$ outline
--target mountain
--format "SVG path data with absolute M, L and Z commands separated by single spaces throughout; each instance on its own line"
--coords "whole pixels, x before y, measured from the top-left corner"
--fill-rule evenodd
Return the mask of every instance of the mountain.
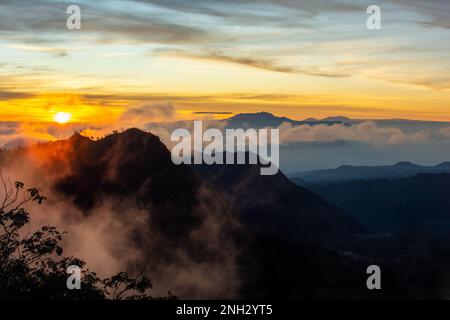
M 11 140 L 10 140 L 6 143 L 4 145 L 0 146 L 1 149 L 6 150 L 11 150 L 23 147 L 29 146 L 38 142 L 37 140 L 24 138 L 16 138 Z
M 278 127 L 284 123 L 293 126 L 305 126 L 292 130 L 286 125 L 280 136 L 284 142 L 280 146 L 280 167 L 284 172 L 289 174 L 326 168 L 334 168 L 344 164 L 364 164 L 381 165 L 403 161 L 406 154 L 408 160 L 418 163 L 437 163 L 445 159 L 450 159 L 450 139 L 444 138 L 450 127 L 450 122 L 419 121 L 396 119 L 350 119 L 339 115 L 323 119 L 307 118 L 303 120 L 292 119 L 283 116 L 279 116 L 266 112 L 258 113 L 241 113 L 222 120 L 203 120 L 203 128 L 235 129 L 239 128 L 246 129 L 250 128 L 259 129 L 265 127 Z M 159 134 L 166 141 L 170 141 L 170 132 L 177 128 L 186 128 L 192 131 L 193 121 L 175 121 L 160 123 L 147 123 L 145 129 Z M 359 125 L 365 122 L 371 122 L 356 128 L 350 128 Z M 361 130 L 366 133 L 362 135 L 358 134 Z M 300 136 L 306 134 L 305 139 Z
M 321 121 L 330 122 L 343 123 L 341 124 L 351 125 L 358 122 L 358 120 L 353 120 L 347 117 L 341 116 L 333 116 L 331 117 L 327 117 L 321 120 Z
M 230 118 L 226 119 L 228 127 L 239 128 L 257 128 L 272 127 L 276 127 L 280 126 L 283 122 L 297 122 L 285 117 L 277 117 L 270 113 L 266 112 L 262 112 L 258 113 L 246 113 L 238 114 Z
M 353 166 L 347 165 L 341 166 L 335 169 L 331 169 L 294 173 L 289 175 L 298 185 L 313 184 L 325 184 L 340 183 L 348 181 L 357 180 L 386 179 L 390 179 L 407 177 L 422 173 L 450 173 L 450 162 L 444 162 L 434 166 L 422 166 L 414 164 L 410 162 L 400 162 L 396 164 L 388 166 Z
M 66 198 L 87 216 L 91 214 L 109 198 L 119 202 L 133 201 L 138 208 L 144 208 L 152 212 L 150 222 L 166 237 L 182 237 L 187 230 L 199 222 L 194 212 L 198 200 L 197 196 L 201 183 L 189 167 L 172 164 L 170 153 L 157 136 L 137 129 L 130 129 L 122 133 L 113 134 L 96 141 L 77 134 L 66 140 L 38 144 L 28 148 L 11 151 L 12 157 L 8 157 L 12 163 L 5 163 L 7 167 L 16 166 L 20 173 L 20 167 L 27 167 L 42 175 L 40 183 L 51 189 L 58 195 Z
M 93 141 L 78 134 L 67 140 L 38 145 L 30 149 L 17 150 L 18 153 L 27 153 L 27 150 L 33 150 L 32 154 L 47 154 L 44 167 L 52 167 L 52 174 L 56 176 L 52 188 L 70 199 L 77 207 L 88 215 L 107 198 L 122 199 L 132 198 L 140 207 L 149 208 L 151 223 L 166 237 L 180 237 L 200 222 L 195 211 L 199 205 L 203 205 L 201 195 L 205 194 L 205 188 L 213 196 L 229 202 L 239 219 L 252 229 L 264 230 L 292 240 L 322 241 L 341 240 L 355 233 L 362 232 L 363 228 L 352 218 L 342 211 L 327 203 L 313 193 L 296 185 L 280 172 L 274 176 L 261 176 L 260 165 L 173 165 L 169 151 L 157 136 L 135 129 L 131 129 L 121 133 L 113 134 L 97 141 Z
M 332 116 L 321 119 L 312 118 L 312 117 L 302 120 L 294 120 L 287 117 L 279 117 L 267 112 L 259 112 L 255 113 L 245 113 L 237 114 L 229 118 L 222 120 L 227 122 L 228 126 L 232 128 L 252 128 L 273 127 L 277 127 L 284 123 L 289 123 L 293 125 L 317 125 L 322 124 L 326 125 L 341 124 L 346 126 L 350 126 L 369 121 L 374 123 L 380 127 L 394 127 L 399 128 L 407 133 L 430 129 L 437 129 L 450 126 L 450 122 L 436 121 L 427 121 L 400 119 L 353 119 L 343 116 Z
M 171 290 L 177 297 L 193 299 L 233 298 L 262 299 L 272 298 L 301 299 L 439 298 L 446 289 L 443 281 L 434 281 L 446 274 L 449 266 L 446 260 L 412 255 L 401 248 L 393 253 L 395 259 L 387 262 L 381 254 L 371 256 L 372 252 L 379 252 L 378 247 L 391 249 L 393 243 L 388 237 L 379 242 L 376 237 L 367 236 L 374 250 L 368 252 L 365 240 L 349 245 L 346 241 L 352 234 L 364 231 L 358 222 L 310 191 L 295 185 L 280 172 L 274 176 L 261 176 L 259 165 L 190 166 L 186 165 L 176 166 L 172 164 L 170 153 L 157 136 L 133 128 L 95 141 L 77 134 L 66 140 L 36 145 L 3 154 L 2 167 L 15 174 L 28 185 L 41 186 L 49 199 L 44 202 L 42 211 L 37 214 L 42 224 L 46 216 L 59 215 L 48 221 L 68 221 L 67 240 L 75 233 L 88 245 L 88 252 L 108 269 L 111 263 L 111 255 L 122 268 L 134 273 L 137 265 L 145 267 L 160 295 L 164 295 L 164 289 Z M 366 269 L 369 264 L 383 264 L 383 290 L 376 292 L 365 289 Z M 83 214 L 74 214 L 73 206 Z M 102 237 L 93 237 L 88 230 Z M 81 245 L 76 241 L 73 245 L 77 248 Z
M 24 172 L 24 168 L 35 173 L 40 186 L 50 192 L 49 201 L 43 205 L 59 210 L 64 219 L 80 225 L 96 216 L 103 218 L 104 207 L 112 214 L 108 218 L 128 230 L 127 237 L 119 241 L 127 244 L 126 250 L 115 249 L 118 261 L 124 261 L 129 254 L 139 252 L 139 262 L 147 266 L 147 271 L 181 298 L 331 297 L 346 290 L 349 296 L 360 290 L 357 284 L 349 285 L 347 281 L 351 270 L 358 270 L 358 263 L 321 246 L 320 242 L 343 242 L 352 234 L 364 230 L 355 220 L 309 191 L 295 185 L 281 173 L 275 176 L 261 176 L 259 165 L 177 166 L 172 163 L 170 153 L 157 136 L 133 128 L 95 141 L 77 134 L 66 140 L 42 144 L 9 152 L 2 165 L 16 172 Z M 308 286 L 296 286 L 283 291 L 278 290 L 288 277 L 299 284 L 308 281 Z M 68 205 L 62 206 L 62 201 L 76 207 L 85 217 L 70 217 Z M 335 276 L 331 261 L 340 264 L 340 270 L 348 269 L 348 273 Z M 125 237 L 120 230 L 113 231 L 116 237 Z M 310 292 L 313 287 L 321 288 L 320 292 Z M 267 271 L 273 273 L 269 281 L 266 277 Z M 97 250 L 99 244 L 92 244 L 92 250 Z M 299 275 L 299 270 L 305 270 L 304 274 Z M 308 240 L 316 244 L 300 242 Z M 106 227 L 112 222 L 104 221 Z M 357 280 L 356 275 L 349 276 Z
M 327 125 L 338 124 L 342 123 L 340 119 L 334 120 L 330 119 L 318 120 L 312 118 L 301 121 L 295 120 L 285 117 L 278 117 L 270 113 L 266 112 L 261 112 L 257 113 L 246 113 L 238 114 L 230 118 L 223 120 L 227 125 L 228 128 L 253 128 L 278 127 L 284 123 L 288 123 L 294 125 L 315 125 L 322 124 Z
M 309 188 L 329 202 L 343 209 L 370 229 L 382 231 L 403 230 L 418 230 L 422 232 L 426 230 L 446 231 L 450 230 L 450 173 L 443 173 L 439 174 L 419 174 L 408 178 L 388 179 L 360 180 L 328 185 L 314 185 Z M 444 163 L 444 167 L 449 165 Z
M 365 231 L 359 223 L 344 212 L 331 205 L 312 192 L 296 185 L 292 182 L 280 171 L 275 176 L 260 176 L 260 165 L 203 165 L 193 167 L 203 179 L 226 195 L 241 213 L 246 224 L 254 228 L 264 230 L 295 241 L 319 241 L 332 242 L 340 241 L 355 233 L 361 233 Z

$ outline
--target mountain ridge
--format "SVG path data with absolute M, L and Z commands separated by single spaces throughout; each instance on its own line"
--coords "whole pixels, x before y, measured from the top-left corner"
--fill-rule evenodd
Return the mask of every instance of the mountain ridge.
M 178 297 L 191 299 L 238 298 L 256 299 L 279 298 L 331 299 L 342 298 L 437 297 L 441 286 L 433 282 L 430 290 L 423 292 L 421 284 L 411 283 L 410 279 L 427 271 L 430 263 L 412 269 L 403 277 L 405 267 L 417 260 L 416 256 L 408 257 L 395 247 L 393 255 L 402 255 L 400 263 L 374 259 L 365 253 L 375 252 L 382 257 L 387 250 L 378 250 L 378 245 L 386 247 L 385 242 L 368 240 L 375 250 L 366 251 L 367 243 L 359 241 L 348 247 L 345 240 L 354 241 L 353 233 L 366 230 L 351 217 L 316 194 L 295 185 L 281 173 L 269 179 L 260 175 L 259 166 L 176 166 L 172 164 L 169 151 L 155 135 L 132 129 L 96 140 L 76 135 L 67 140 L 52 142 L 10 152 L 7 161 L 16 166 L 16 174 L 35 170 L 38 183 L 51 181 L 55 192 L 44 205 L 51 205 L 53 197 L 72 203 L 86 215 L 76 219 L 89 219 L 106 209 L 111 211 L 113 221 L 123 221 L 130 237 L 125 248 L 113 248 L 119 260 L 131 252 L 138 255 L 139 262 L 148 267 L 148 271 L 159 287 L 168 288 Z M 380 262 L 384 267 L 383 278 L 391 285 L 386 287 L 381 295 L 368 291 L 364 285 L 367 265 Z M 101 215 L 96 232 L 123 239 L 107 228 L 108 224 Z M 444 264 L 438 272 L 433 272 L 426 280 L 449 269 Z M 340 242 L 346 252 L 332 247 Z M 137 260 L 132 260 L 129 270 L 135 270 Z M 65 215 L 66 211 L 57 205 L 58 214 Z M 84 236 L 84 226 L 75 230 Z M 89 249 L 97 253 L 97 243 Z
M 215 191 L 230 198 L 248 226 L 259 228 L 296 240 L 320 241 L 345 238 L 353 233 L 363 232 L 363 228 L 348 215 L 328 204 L 315 194 L 292 183 L 281 171 L 275 176 L 260 176 L 260 165 L 216 165 L 210 166 L 184 165 L 178 166 L 172 163 L 170 152 L 157 136 L 132 127 L 120 133 L 115 133 L 98 140 L 92 140 L 77 133 L 68 139 L 38 145 L 30 149 L 36 154 L 50 154 L 50 157 L 40 155 L 47 167 L 52 167 L 57 179 L 54 185 L 55 190 L 70 198 L 72 202 L 87 214 L 97 206 L 99 201 L 106 197 L 129 197 L 138 194 L 141 198 L 136 199 L 142 206 L 150 205 L 159 214 L 151 216 L 158 218 L 153 222 L 169 235 L 172 229 L 178 234 L 183 234 L 184 223 L 188 226 L 197 222 L 191 211 L 198 205 L 198 195 L 205 182 L 213 184 Z M 261 198 L 267 200 L 266 205 L 259 206 Z M 26 148 L 18 150 L 19 154 L 28 152 Z M 173 204 L 180 206 L 180 210 L 174 210 Z M 265 187 L 277 185 L 276 189 Z M 182 222 L 179 229 L 177 221 Z M 209 172 L 205 176 L 202 172 Z M 165 216 L 162 211 L 168 212 Z
M 365 225 L 369 229 L 374 228 L 379 231 L 388 232 L 394 230 L 402 230 L 441 231 L 450 229 L 450 199 L 449 195 L 450 185 L 450 173 L 422 173 L 410 177 L 391 179 L 358 180 L 326 185 L 312 185 L 308 188 L 317 193 L 329 202 L 343 209 Z
M 408 161 L 402 161 L 392 165 L 374 166 L 361 166 L 343 165 L 333 169 L 327 169 L 301 172 L 289 174 L 289 177 L 295 181 L 297 178 L 305 182 L 316 184 L 323 184 L 340 183 L 355 180 L 387 179 L 402 178 L 412 176 L 423 173 L 445 173 L 450 172 L 450 162 L 442 162 L 432 166 L 419 165 Z

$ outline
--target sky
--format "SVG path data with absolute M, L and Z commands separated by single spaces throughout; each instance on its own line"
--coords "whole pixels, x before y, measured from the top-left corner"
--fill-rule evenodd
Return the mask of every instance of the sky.
M 265 111 L 295 119 L 316 118 L 339 115 L 362 119 L 397 118 L 450 121 L 449 103 L 450 99 L 450 0 L 387 0 L 383 1 L 305 0 L 267 0 L 261 1 L 239 0 L 114 0 L 110 1 L 14 0 L 0 0 L 0 132 L 6 132 L 16 125 L 34 127 L 40 123 L 52 123 L 58 113 L 70 114 L 72 123 L 100 126 L 111 123 L 128 123 L 133 119 L 146 117 L 145 121 L 178 120 L 191 119 L 201 114 L 205 117 L 222 118 L 232 113 Z M 66 8 L 73 3 L 81 7 L 81 30 L 68 30 Z M 369 30 L 365 24 L 369 15 L 366 10 L 372 3 L 381 7 L 381 30 Z M 48 136 L 48 129 L 41 137 Z

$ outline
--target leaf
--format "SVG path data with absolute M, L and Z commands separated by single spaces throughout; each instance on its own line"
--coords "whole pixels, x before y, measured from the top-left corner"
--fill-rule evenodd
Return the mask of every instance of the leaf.
M 16 189 L 23 189 L 24 187 L 24 183 L 20 182 L 21 181 L 16 181 L 15 184 Z
M 56 254 L 59 256 L 61 256 L 63 252 L 63 251 L 62 247 L 58 246 L 57 246 L 55 250 Z

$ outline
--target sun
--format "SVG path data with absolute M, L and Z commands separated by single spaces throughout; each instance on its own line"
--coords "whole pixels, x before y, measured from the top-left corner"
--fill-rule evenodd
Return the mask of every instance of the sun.
M 72 116 L 70 113 L 64 112 L 59 112 L 54 115 L 54 121 L 61 124 L 64 124 L 70 121 Z

